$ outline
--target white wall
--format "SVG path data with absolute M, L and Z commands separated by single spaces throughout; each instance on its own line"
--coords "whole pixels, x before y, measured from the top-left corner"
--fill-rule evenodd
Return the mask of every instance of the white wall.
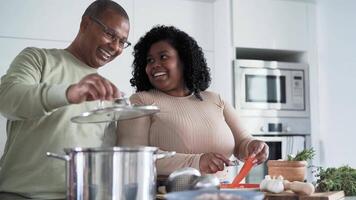
M 234 49 L 232 41 L 232 37 L 231 2 L 230 0 L 217 0 L 214 4 L 214 39 L 214 47 L 215 55 L 214 62 L 215 66 L 212 69 L 212 85 L 211 90 L 218 92 L 222 97 L 225 100 L 233 104 L 233 88 L 232 61 L 234 58 Z
M 310 164 L 320 166 L 320 140 L 319 109 L 319 69 L 317 53 L 317 32 L 316 7 L 316 2 L 310 1 L 307 5 L 307 32 L 308 37 L 307 44 L 307 52 L 303 56 L 302 61 L 309 63 L 309 84 L 310 92 L 309 90 L 310 106 L 311 132 L 311 147 L 313 147 L 317 153 L 315 157 Z M 312 169 L 310 169 L 310 180 L 315 179 L 311 173 Z
M 355 10 L 356 6 L 356 1 L 352 0 L 318 0 L 317 4 L 318 58 L 319 62 L 320 94 L 319 102 L 320 108 L 320 128 L 321 156 L 321 164 L 324 166 L 340 166 L 346 164 L 356 168 L 356 161 L 355 157 L 356 147 L 356 132 L 354 126 L 356 123 L 356 94 L 355 90 L 356 82 L 356 14 Z

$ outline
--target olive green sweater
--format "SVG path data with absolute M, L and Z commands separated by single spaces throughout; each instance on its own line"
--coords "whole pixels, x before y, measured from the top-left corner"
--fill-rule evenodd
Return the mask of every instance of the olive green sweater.
M 6 75 L 1 78 L 0 91 L 0 111 L 7 119 L 7 140 L 3 155 L 0 162 L 0 192 L 7 192 L 18 193 L 28 197 L 49 199 L 54 198 L 64 198 L 65 192 L 65 161 L 46 157 L 46 152 L 64 154 L 63 149 L 74 147 L 97 147 L 101 145 L 105 124 L 76 124 L 71 122 L 70 118 L 81 113 L 92 109 L 96 106 L 97 102 L 68 105 L 65 92 L 69 85 L 77 82 L 86 75 L 97 72 L 97 71 L 78 60 L 66 50 L 56 49 L 25 48 L 13 61 Z

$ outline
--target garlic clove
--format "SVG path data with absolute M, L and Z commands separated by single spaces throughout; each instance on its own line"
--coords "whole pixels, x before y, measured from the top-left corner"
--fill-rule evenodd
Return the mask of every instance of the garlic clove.
M 277 180 L 284 180 L 283 176 L 281 175 L 280 174 L 277 178 Z
M 265 191 L 266 190 L 266 186 L 268 181 L 269 180 L 265 178 L 265 179 L 262 180 L 260 184 L 260 189 L 261 191 Z

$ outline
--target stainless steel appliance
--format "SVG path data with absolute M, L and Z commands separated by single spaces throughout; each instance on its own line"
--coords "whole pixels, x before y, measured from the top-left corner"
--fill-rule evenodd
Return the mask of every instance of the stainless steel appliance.
M 241 110 L 241 115 L 246 116 L 264 116 L 268 117 L 283 116 L 289 117 L 294 116 L 298 117 L 305 116 L 309 116 L 309 106 L 308 65 L 303 63 L 293 63 L 272 61 L 252 60 L 240 59 L 234 61 L 234 78 L 235 100 L 235 107 Z
M 54 157 L 60 159 L 65 160 L 67 168 L 66 172 L 67 184 L 67 200 L 151 200 L 155 198 L 156 190 L 156 173 L 155 160 L 165 157 L 172 156 L 176 152 L 158 152 L 156 147 L 112 147 L 110 148 L 75 148 L 65 149 L 66 155 L 59 155 L 51 153 L 47 153 L 48 156 Z
M 311 143 L 310 138 L 311 131 L 310 120 L 309 90 L 308 65 L 303 63 L 282 62 L 272 61 L 252 60 L 240 59 L 234 61 L 234 103 L 241 116 L 241 122 L 255 137 L 264 141 L 268 144 L 270 153 L 268 158 L 273 160 L 282 159 L 286 159 L 287 154 L 296 154 L 297 152 L 309 147 Z M 267 165 L 263 164 L 254 168 L 246 179 L 247 183 L 259 183 L 267 173 Z

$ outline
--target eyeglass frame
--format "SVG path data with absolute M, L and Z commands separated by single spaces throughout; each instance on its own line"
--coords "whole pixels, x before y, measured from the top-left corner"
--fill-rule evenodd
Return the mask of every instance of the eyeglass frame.
M 116 31 L 112 29 L 107 26 L 97 18 L 93 16 L 89 16 L 90 19 L 102 27 L 102 31 L 105 35 L 105 37 L 109 39 L 112 43 L 113 42 L 119 41 L 119 44 L 118 42 L 120 48 L 124 49 L 130 46 L 132 44 L 129 41 L 121 39 L 116 33 Z

